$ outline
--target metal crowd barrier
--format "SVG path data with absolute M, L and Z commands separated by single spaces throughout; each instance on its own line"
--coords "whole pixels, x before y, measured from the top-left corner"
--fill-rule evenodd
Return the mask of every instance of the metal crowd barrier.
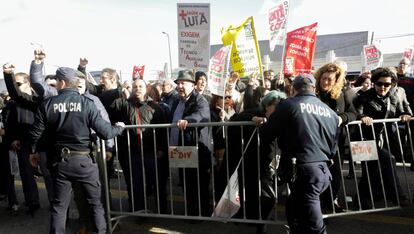
M 114 156 L 115 176 L 109 182 L 105 159 L 103 163 L 105 192 L 105 202 L 108 225 L 108 231 L 111 233 L 123 218 L 134 216 L 139 217 L 152 217 L 182 219 L 281 225 L 286 223 L 284 211 L 284 202 L 289 192 L 287 184 L 278 184 L 277 173 L 278 155 L 274 155 L 269 165 L 261 163 L 259 129 L 251 122 L 218 122 L 216 123 L 190 123 L 187 128 L 198 133 L 203 128 L 209 128 L 209 146 L 212 152 L 208 168 L 199 168 L 198 162 L 190 160 L 203 147 L 197 144 L 187 148 L 182 140 L 178 147 L 170 146 L 169 132 L 171 128 L 176 128 L 176 124 L 136 125 L 127 126 L 126 137 L 116 139 L 116 152 Z M 394 160 L 379 160 L 373 154 L 377 139 L 367 142 L 365 135 L 366 131 L 359 120 L 346 125 L 348 143 L 354 147 L 350 157 L 345 160 L 341 158 L 341 151 L 338 155 L 341 183 L 338 199 L 344 208 L 341 212 L 336 211 L 333 199 L 327 205 L 324 201 L 324 217 L 328 218 L 337 216 L 395 209 L 400 207 L 400 190 L 408 194 L 411 202 L 412 198 L 410 183 L 407 176 L 405 159 L 409 153 L 413 158 L 413 150 L 410 130 L 406 128 L 408 134 L 402 134 L 398 119 L 374 120 L 375 125 L 380 124 L 388 128 L 390 124 L 396 128 L 397 144 L 400 148 L 399 155 L 402 159 L 403 173 L 402 177 L 399 169 L 397 174 Z M 213 130 L 223 132 L 225 151 L 224 164 L 219 171 L 213 155 Z M 138 138 L 136 143 L 130 141 L 133 132 L 152 131 L 153 146 L 144 145 L 148 152 L 144 152 L 143 138 Z M 383 163 L 388 163 L 387 171 L 391 169 L 394 188 L 390 190 L 383 182 Z M 168 152 L 163 154 L 170 160 L 157 158 L 158 147 L 164 144 Z M 354 165 L 353 180 L 346 180 L 346 166 Z M 383 139 L 385 139 L 383 146 L 390 150 L 389 132 L 385 131 Z M 357 140 L 349 129 L 356 125 L 361 137 Z M 404 180 L 406 187 L 403 191 L 397 185 L 398 177 Z M 395 203 L 387 201 L 388 196 L 393 190 L 396 197 Z M 362 176 L 364 183 L 364 201 L 360 190 Z M 101 151 L 105 156 L 105 144 L 101 144 Z M 373 175 L 381 179 L 372 183 Z M 407 143 L 411 152 L 406 153 L 405 147 Z M 201 190 L 208 191 L 208 195 L 202 194 Z M 181 138 L 184 139 L 184 132 L 180 131 Z M 195 139 L 198 143 L 198 134 L 194 134 Z M 208 185 L 199 182 L 208 180 Z M 193 184 L 185 182 L 193 179 Z M 184 170 L 179 167 L 191 167 Z M 371 129 L 375 136 L 375 128 Z M 332 187 L 327 192 L 332 193 Z M 197 199 L 192 204 L 195 195 Z M 354 205 L 348 205 L 351 200 Z M 137 206 L 137 200 L 142 207 Z M 203 178 L 207 174 L 209 178 Z

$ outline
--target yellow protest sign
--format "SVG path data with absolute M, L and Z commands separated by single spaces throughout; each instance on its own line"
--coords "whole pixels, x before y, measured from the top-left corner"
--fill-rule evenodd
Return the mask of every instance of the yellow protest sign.
M 258 43 L 254 26 L 254 21 L 252 16 L 244 21 L 240 26 L 236 27 L 231 26 L 226 29 L 222 28 L 221 32 L 222 36 L 223 45 L 225 46 L 233 44 L 230 59 L 233 70 L 238 73 L 240 77 L 250 76 L 254 73 L 262 74 L 262 69 L 260 51 Z

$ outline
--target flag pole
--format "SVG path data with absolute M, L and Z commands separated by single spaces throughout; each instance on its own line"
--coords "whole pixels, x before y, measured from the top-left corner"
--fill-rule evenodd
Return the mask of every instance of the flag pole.
M 233 42 L 231 42 L 230 49 L 227 60 L 226 69 L 226 78 L 224 80 L 223 97 L 222 95 L 223 106 L 222 104 L 224 112 L 226 112 L 225 109 L 225 97 L 227 81 L 229 73 L 229 67 L 230 63 L 231 53 L 233 46 Z M 223 131 L 222 129 L 223 137 L 224 139 L 225 137 L 225 130 L 223 125 Z
M 289 18 L 290 13 L 291 9 L 291 4 L 292 0 L 288 0 L 288 8 L 287 17 L 285 23 L 284 40 L 282 52 L 281 64 L 280 71 L 280 76 L 276 79 L 282 79 L 283 82 L 284 78 L 284 71 L 283 73 L 284 67 L 284 63 L 285 63 L 284 59 L 286 52 L 286 48 L 287 34 L 287 30 Z

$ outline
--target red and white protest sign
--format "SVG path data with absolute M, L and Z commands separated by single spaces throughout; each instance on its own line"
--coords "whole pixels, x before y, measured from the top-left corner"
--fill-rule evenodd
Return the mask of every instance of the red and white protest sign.
M 237 213 L 240 208 L 241 205 L 240 202 L 239 185 L 238 176 L 238 166 L 230 178 L 225 190 L 222 195 L 218 203 L 213 212 L 212 217 L 229 218 L 230 218 Z
M 169 167 L 172 168 L 197 168 L 198 166 L 198 150 L 196 146 L 170 146 L 169 149 Z
M 224 96 L 225 90 L 225 84 L 227 76 L 229 64 L 231 45 L 228 45 L 223 47 L 215 53 L 213 57 L 210 59 L 209 68 L 208 84 L 210 92 L 215 95 Z
M 412 61 L 414 53 L 412 52 L 414 52 L 414 48 L 409 48 L 405 49 L 405 50 L 403 54 L 403 58 L 408 58 L 410 62 Z
M 378 154 L 376 144 L 377 143 L 373 140 L 369 141 L 360 141 L 350 142 L 351 153 L 353 161 L 368 161 L 377 160 L 378 158 Z
M 282 45 L 284 41 L 285 37 L 286 26 L 288 14 L 289 5 L 289 1 L 285 0 L 280 4 L 270 9 L 268 13 L 268 18 L 270 34 L 270 41 L 269 39 L 270 46 L 270 50 L 273 51 L 276 45 Z
M 382 54 L 378 47 L 375 45 L 366 45 L 363 47 L 364 61 L 366 69 L 373 70 L 381 66 L 382 60 Z
M 143 66 L 134 66 L 133 69 L 132 78 L 135 79 L 143 79 L 145 69 L 145 65 L 141 65 Z
M 317 23 L 297 29 L 293 31 L 287 33 L 286 46 L 286 52 L 284 60 L 285 61 L 284 70 L 284 74 L 291 74 L 293 68 L 293 75 L 300 73 L 310 73 L 312 68 L 312 62 L 313 60 L 316 41 L 317 27 Z

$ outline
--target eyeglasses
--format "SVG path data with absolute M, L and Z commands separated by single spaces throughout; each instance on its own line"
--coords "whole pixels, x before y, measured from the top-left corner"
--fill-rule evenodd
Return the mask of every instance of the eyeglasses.
M 21 83 L 22 82 L 16 82 L 16 85 L 19 87 L 24 84 L 25 84 L 25 82 Z
M 405 65 L 409 65 L 406 63 L 399 63 L 400 66 Z
M 379 87 L 384 86 L 386 88 L 390 87 L 392 84 L 393 83 L 383 82 L 376 82 L 375 85 Z
M 225 99 L 231 99 L 233 97 L 231 96 L 225 96 Z M 224 98 L 220 96 L 219 98 L 222 98 L 220 99 Z

